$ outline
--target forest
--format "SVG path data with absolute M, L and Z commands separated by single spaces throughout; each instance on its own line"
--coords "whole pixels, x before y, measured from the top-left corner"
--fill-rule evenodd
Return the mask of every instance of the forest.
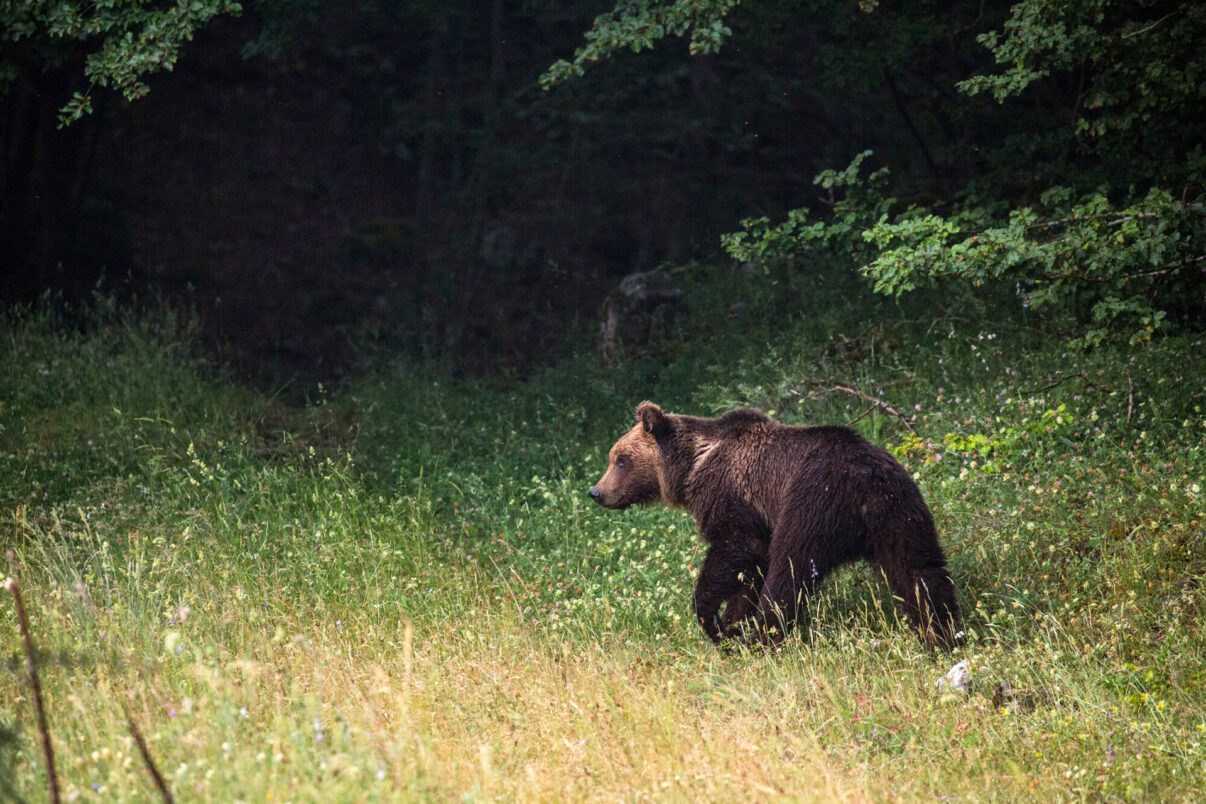
M 324 3 L 317 0 L 0 0 L 0 550 L 0 800 L 391 800 L 1196 801 L 1206 797 L 1206 347 L 1206 5 L 1155 0 L 988 0 L 972 4 L 856 0 L 510 0 Z M 654 505 L 609 512 L 588 496 L 643 399 L 674 413 L 708 417 L 749 406 L 786 425 L 847 425 L 897 459 L 931 508 L 962 615 L 950 649 L 920 641 L 876 566 L 852 563 L 800 599 L 801 616 L 784 642 L 709 641 L 692 606 L 707 547 L 688 513 Z

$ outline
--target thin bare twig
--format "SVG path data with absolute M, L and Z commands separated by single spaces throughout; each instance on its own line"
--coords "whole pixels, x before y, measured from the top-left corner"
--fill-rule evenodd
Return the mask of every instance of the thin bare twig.
M 1151 24 L 1141 29 L 1129 33 L 1122 36 L 1120 40 L 1125 40 L 1130 38 L 1147 32 L 1153 29 L 1172 16 L 1174 12 L 1170 12 Z
M 48 776 L 50 791 L 50 801 L 54 804 L 60 803 L 59 785 L 55 768 L 53 747 L 44 705 L 35 652 L 28 619 L 20 589 L 20 585 L 14 575 L 4 583 L 14 597 L 17 615 L 27 657 L 32 693 L 37 717 L 40 739 Z M 10 567 L 15 567 L 15 554 L 10 549 L 7 554 Z
M 1044 274 L 1042 278 L 1050 280 L 1073 279 L 1081 282 L 1108 283 L 1120 280 L 1126 280 L 1146 277 L 1167 275 L 1180 268 L 1180 264 L 1167 268 L 1102 277 L 1087 276 L 1076 272 L 1070 272 L 1062 274 Z
M 1063 376 L 1048 385 L 1034 389 L 1022 391 L 1022 393 L 1030 394 L 1041 393 L 1050 390 L 1059 386 L 1070 380 L 1077 379 L 1082 380 L 1091 390 L 1101 390 L 1098 386 L 1089 379 L 1086 371 L 1082 370 L 1076 373 Z
M 125 711 L 128 727 L 145 764 L 150 773 L 163 800 L 167 804 L 174 804 L 174 799 L 164 779 L 160 773 L 151 756 L 144 738 L 127 708 Z
M 898 418 L 905 427 L 914 435 L 918 435 L 917 431 L 909 422 L 904 415 L 894 408 L 881 400 L 846 386 L 837 385 L 827 388 L 820 389 L 815 393 L 820 394 L 839 392 L 851 395 L 870 403 L 871 407 L 848 424 L 856 422 L 878 407 Z
M 1098 219 L 1108 213 L 1098 213 L 1073 216 L 1035 223 L 1027 226 L 1027 231 L 1038 229 L 1046 229 L 1068 223 Z M 1157 217 L 1157 212 L 1141 212 L 1133 215 L 1126 215 L 1105 222 L 1107 226 L 1117 226 L 1134 219 L 1140 218 Z
M 847 426 L 851 426 L 867 416 L 876 409 L 877 405 L 872 405 L 857 416 L 847 422 Z

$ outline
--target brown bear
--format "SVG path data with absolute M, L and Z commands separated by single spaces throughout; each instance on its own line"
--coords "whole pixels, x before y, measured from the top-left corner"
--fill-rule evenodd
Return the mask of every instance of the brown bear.
M 952 647 L 958 611 L 955 594 L 931 514 L 912 478 L 890 454 L 844 426 L 785 426 L 752 409 L 735 410 L 715 418 L 667 414 L 650 401 L 637 406 L 637 424 L 610 450 L 608 470 L 588 496 L 612 510 L 659 501 L 691 512 L 708 547 L 694 592 L 694 611 L 706 633 L 716 642 L 739 636 L 738 621 L 750 616 L 760 642 L 777 643 L 795 620 L 798 608 L 824 577 L 840 565 L 864 558 L 881 569 L 899 603 L 926 643 Z

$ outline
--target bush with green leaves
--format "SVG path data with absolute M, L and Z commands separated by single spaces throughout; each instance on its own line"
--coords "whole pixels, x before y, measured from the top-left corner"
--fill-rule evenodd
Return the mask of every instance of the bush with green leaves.
M 774 226 L 765 217 L 744 222 L 744 230 L 722 238 L 733 257 L 754 262 L 794 259 L 819 246 L 853 259 L 878 292 L 895 295 L 957 279 L 978 286 L 999 281 L 1012 282 L 1021 307 L 1071 309 L 1078 319 L 1074 345 L 1092 346 L 1111 336 L 1126 336 L 1132 343 L 1147 339 L 1166 322 L 1169 307 L 1185 312 L 1201 305 L 1206 267 L 1206 205 L 1175 200 L 1166 189 L 1154 187 L 1125 205 L 1113 204 L 1104 191 L 1079 197 L 1067 186 L 1052 187 L 1034 204 L 1015 208 L 996 218 L 985 206 L 969 205 L 944 215 L 929 207 L 914 205 L 901 210 L 897 201 L 878 192 L 887 175 L 881 169 L 865 180 L 858 177 L 859 164 L 871 152 L 865 152 L 844 171 L 827 171 L 816 178 L 821 187 L 844 187 L 848 192 L 827 220 L 816 220 L 800 209 L 789 214 L 786 221 Z
M 824 205 L 794 209 L 776 224 L 767 215 L 745 221 L 744 230 L 723 238 L 733 257 L 758 264 L 791 261 L 808 271 L 820 251 L 847 259 L 883 293 L 897 295 L 921 287 L 953 283 L 976 288 L 991 284 L 1012 286 L 1018 303 L 1073 323 L 1065 330 L 1078 346 L 1096 345 L 1106 339 L 1145 340 L 1167 323 L 1195 319 L 1206 302 L 1206 132 L 1199 110 L 1206 99 L 1206 9 L 1197 3 L 1025 0 L 980 4 L 975 15 L 961 16 L 954 44 L 934 41 L 931 6 L 883 9 L 877 4 L 798 3 L 802 25 L 823 26 L 816 67 L 833 88 L 846 87 L 842 101 L 874 113 L 874 86 L 885 85 L 925 157 L 922 171 L 889 152 L 866 178 L 860 171 L 871 152 L 865 149 L 845 169 L 822 171 L 814 181 L 829 194 Z M 640 50 L 667 33 L 692 34 L 692 53 L 718 48 L 732 4 L 635 2 L 600 17 L 573 61 L 555 64 L 546 78 L 560 79 L 622 47 Z M 898 74 L 932 85 L 930 108 L 910 108 L 896 87 Z M 909 61 L 946 47 L 938 67 L 910 68 Z M 877 51 L 868 20 L 876 16 L 888 33 Z M 874 130 L 851 128 L 852 134 L 872 137 Z M 979 62 L 967 45 L 979 45 Z

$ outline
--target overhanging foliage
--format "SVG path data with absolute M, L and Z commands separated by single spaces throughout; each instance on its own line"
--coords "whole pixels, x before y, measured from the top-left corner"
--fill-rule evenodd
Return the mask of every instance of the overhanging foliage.
M 954 122 L 943 143 L 934 145 L 894 87 L 893 71 L 934 47 L 934 4 L 889 9 L 862 2 L 858 9 L 891 29 L 888 48 L 862 47 L 851 33 L 869 31 L 851 4 L 800 3 L 801 17 L 829 19 L 830 34 L 846 39 L 820 56 L 835 87 L 886 85 L 924 153 L 932 175 L 886 166 L 860 178 L 867 150 L 842 171 L 823 171 L 814 181 L 830 194 L 828 215 L 806 207 L 789 212 L 778 225 L 765 216 L 746 221 L 744 231 L 725 236 L 724 245 L 735 258 L 755 262 L 790 259 L 821 246 L 853 262 L 881 293 L 897 294 L 948 280 L 981 285 L 998 280 L 1014 284 L 1021 305 L 1075 313 L 1074 341 L 1086 346 L 1114 336 L 1142 340 L 1171 320 L 1197 317 L 1206 301 L 1206 156 L 1200 110 L 1206 98 L 1206 9 L 1197 3 L 1025 0 L 1013 4 L 988 3 L 961 30 L 989 51 L 994 61 L 960 77 L 955 70 L 924 76 L 934 84 L 935 119 Z M 625 46 L 639 51 L 667 33 L 692 34 L 692 52 L 697 52 L 696 31 L 723 30 L 730 3 L 706 3 L 691 18 L 680 3 L 625 3 L 598 19 L 572 63 L 558 62 L 545 77 L 548 82 L 582 70 L 583 65 Z M 997 108 L 982 108 L 979 95 L 991 96 Z M 949 44 L 953 60 L 965 43 Z

